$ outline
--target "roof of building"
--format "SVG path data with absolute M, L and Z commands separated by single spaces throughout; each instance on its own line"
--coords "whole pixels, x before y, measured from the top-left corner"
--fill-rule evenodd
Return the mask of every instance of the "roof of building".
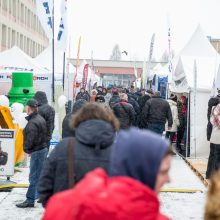
M 121 61 L 107 60 L 93 60 L 93 66 L 98 67 L 107 67 L 128 68 L 132 68 L 136 67 L 137 68 L 142 68 L 143 66 L 143 61 L 125 61 L 119 60 Z M 79 65 L 84 61 L 92 66 L 92 60 L 90 59 L 79 59 Z M 166 62 L 151 62 L 151 64 L 150 68 L 152 68 L 158 64 L 159 63 L 160 63 L 165 66 Z M 72 63 L 75 67 L 76 65 L 77 59 L 69 59 L 70 63 Z

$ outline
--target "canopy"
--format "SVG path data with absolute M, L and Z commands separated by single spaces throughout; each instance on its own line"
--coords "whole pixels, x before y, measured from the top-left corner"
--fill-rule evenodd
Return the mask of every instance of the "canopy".
M 220 62 L 220 58 L 218 54 L 210 43 L 208 39 L 204 34 L 202 30 L 200 25 L 199 25 L 190 40 L 183 49 L 180 53 L 178 57 L 173 60 L 174 72 L 173 70 L 172 81 L 173 81 L 170 87 L 170 90 L 176 92 L 188 92 L 194 85 L 194 62 L 196 62 L 197 72 L 197 89 L 206 89 L 211 90 L 213 83 L 214 75 L 215 77 Z
M 30 57 L 19 48 L 16 46 L 15 46 L 8 50 L 6 50 L 0 53 L 0 69 L 4 71 L 12 72 L 15 71 L 29 71 L 33 72 L 37 74 L 43 74 L 47 73 L 47 70 L 45 69 L 38 63 L 32 58 Z

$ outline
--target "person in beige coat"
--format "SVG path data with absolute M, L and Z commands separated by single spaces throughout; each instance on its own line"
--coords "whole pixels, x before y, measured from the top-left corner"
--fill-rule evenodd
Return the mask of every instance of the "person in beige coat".
M 177 106 L 177 96 L 173 94 L 171 94 L 168 100 L 169 105 L 170 105 L 173 121 L 172 127 L 170 128 L 168 128 L 167 122 L 165 127 L 166 131 L 166 138 L 167 138 L 172 142 L 173 139 L 177 131 L 177 128 L 179 125 L 178 111 Z

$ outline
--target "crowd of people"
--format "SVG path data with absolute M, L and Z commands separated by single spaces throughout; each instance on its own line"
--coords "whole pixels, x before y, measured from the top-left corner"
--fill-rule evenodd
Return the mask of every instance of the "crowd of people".
M 83 87 L 78 94 L 71 112 L 64 117 L 62 128 L 62 139 L 59 143 L 47 157 L 48 146 L 54 126 L 54 110 L 46 101 L 42 103 L 42 99 L 46 93 L 38 92 L 33 99 L 28 101 L 27 105 L 28 123 L 24 130 L 24 151 L 31 155 L 29 180 L 30 182 L 25 201 L 15 205 L 20 208 L 34 207 L 36 200 L 45 207 L 44 220 L 54 219 L 91 220 L 108 220 L 136 219 L 143 220 L 165 220 L 169 218 L 160 213 L 160 206 L 158 195 L 163 185 L 170 182 L 169 172 L 174 151 L 184 154 L 186 149 L 187 123 L 187 100 L 185 96 L 178 97 L 172 93 L 167 101 L 161 98 L 160 93 L 149 90 L 136 91 L 134 87 L 128 88 L 106 88 L 99 87 L 88 93 Z M 211 181 L 212 185 L 209 191 L 205 214 L 206 220 L 219 219 L 220 204 L 210 205 L 215 201 L 214 197 L 220 190 L 216 180 L 220 181 L 218 172 Z M 219 115 L 213 111 L 220 111 L 216 108 L 211 110 L 210 122 L 213 126 L 213 131 L 220 128 L 213 125 Z M 176 142 L 176 150 L 172 146 L 172 142 Z M 216 153 L 216 143 L 212 143 Z M 215 138 L 212 131 L 211 140 Z M 163 138 L 164 133 L 167 138 Z

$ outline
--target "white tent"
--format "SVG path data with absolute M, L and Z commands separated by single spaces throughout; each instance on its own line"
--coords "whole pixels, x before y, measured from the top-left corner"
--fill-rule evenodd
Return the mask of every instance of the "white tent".
M 8 50 L 6 50 L 0 53 L 0 67 L 2 70 L 17 71 L 29 71 L 38 74 L 44 74 L 48 72 L 47 70 L 42 67 L 42 66 L 33 59 L 30 57 L 19 48 L 16 46 L 15 46 Z
M 13 72 L 33 72 L 34 78 L 34 86 L 36 91 L 40 90 L 46 92 L 48 99 L 49 100 L 50 100 L 51 92 L 47 89 L 52 87 L 51 86 L 51 74 L 32 58 L 30 57 L 19 48 L 15 46 L 10 49 L 2 52 L 0 54 L 0 93 L 3 94 L 7 95 L 11 87 L 12 82 L 11 80 L 11 76 Z
M 73 94 L 73 77 L 75 73 L 76 69 L 75 68 L 71 63 L 67 63 L 67 59 L 65 62 L 65 70 L 64 89 L 64 93 L 68 98 L 68 99 L 72 100 Z M 64 55 L 62 51 L 55 45 L 54 54 L 54 68 L 55 78 L 56 84 L 61 86 L 63 83 L 63 59 Z M 50 44 L 44 51 L 35 58 L 35 60 L 39 63 L 46 69 L 51 73 L 52 73 L 52 45 Z
M 198 156 L 207 157 L 209 153 L 209 144 L 206 139 L 206 128 L 207 122 L 206 118 L 207 110 L 207 105 L 210 95 L 213 83 L 213 80 L 219 65 L 219 56 L 215 50 L 212 46 L 207 38 L 204 34 L 200 26 L 199 25 L 191 38 L 187 44 L 180 53 L 178 57 L 173 60 L 174 71 L 172 77 L 172 82 L 170 88 L 170 92 L 183 93 L 187 93 L 190 101 L 190 110 L 189 108 L 190 116 L 190 140 L 191 156 Z

